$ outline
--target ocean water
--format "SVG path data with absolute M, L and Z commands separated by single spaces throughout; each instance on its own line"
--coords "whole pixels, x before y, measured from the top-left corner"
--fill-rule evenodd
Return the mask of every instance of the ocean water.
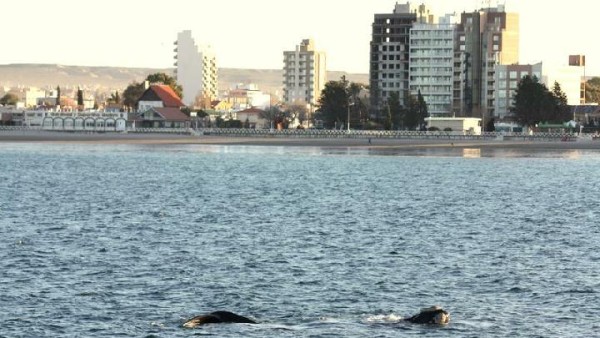
M 1 143 L 0 154 L 0 337 L 187 337 L 193 335 L 223 337 L 588 337 L 600 335 L 600 151 L 541 151 L 457 149 L 412 151 L 277 147 L 170 145 L 165 146 Z M 216 310 L 228 310 L 256 319 L 260 324 L 211 325 L 193 330 L 180 327 L 188 317 Z M 451 323 L 444 327 L 409 325 L 398 320 L 434 303 L 451 312 Z

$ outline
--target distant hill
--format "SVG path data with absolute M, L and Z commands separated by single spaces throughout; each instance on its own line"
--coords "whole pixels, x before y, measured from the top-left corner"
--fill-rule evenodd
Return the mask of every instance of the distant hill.
M 139 82 L 146 78 L 148 74 L 163 72 L 173 76 L 173 69 L 134 68 L 112 67 L 67 66 L 52 64 L 11 64 L 7 65 L 0 65 L 0 86 L 11 87 L 17 86 L 34 87 L 54 87 L 59 86 L 66 88 L 79 86 L 100 91 L 125 89 L 129 84 L 135 81 Z M 219 89 L 226 89 L 234 87 L 237 83 L 256 83 L 261 91 L 273 93 L 281 93 L 283 76 L 281 69 L 252 69 L 220 68 L 219 73 Z M 343 74 L 350 81 L 368 84 L 368 74 L 353 74 L 337 71 L 331 71 L 327 74 L 329 80 L 339 80 Z

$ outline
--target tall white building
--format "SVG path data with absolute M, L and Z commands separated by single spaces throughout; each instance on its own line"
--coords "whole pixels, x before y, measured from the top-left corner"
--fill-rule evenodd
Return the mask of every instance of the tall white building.
M 313 107 L 316 105 L 321 92 L 324 88 L 326 80 L 326 53 L 315 50 L 313 39 L 305 39 L 298 45 L 294 51 L 284 51 L 283 81 L 284 87 L 284 102 L 289 104 L 296 103 L 302 103 L 307 104 Z
M 410 30 L 409 75 L 409 85 L 410 93 L 415 96 L 420 92 L 428 107 L 428 111 L 431 116 L 449 116 L 452 112 L 453 86 L 455 30 L 455 16 L 447 15 L 439 19 L 439 24 L 427 23 L 415 23 Z
M 189 106 L 193 106 L 196 102 L 205 99 L 214 100 L 218 94 L 218 70 L 216 62 L 216 57 L 210 45 L 197 45 L 192 37 L 191 30 L 186 30 L 179 33 L 176 43 L 175 53 L 176 78 L 178 83 L 183 89 L 183 102 Z
M 577 105 L 581 104 L 581 90 L 582 84 L 585 80 L 584 73 L 584 66 L 568 65 L 559 66 L 555 65 L 550 66 L 544 65 L 544 74 L 543 74 L 540 82 L 544 83 L 550 91 L 553 89 L 555 82 L 558 82 L 562 90 L 565 94 L 567 98 L 567 103 L 570 105 Z

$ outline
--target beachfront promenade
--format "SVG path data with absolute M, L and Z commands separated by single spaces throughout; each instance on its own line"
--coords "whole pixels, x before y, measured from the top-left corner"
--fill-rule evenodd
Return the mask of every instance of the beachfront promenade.
M 518 147 L 568 149 L 600 149 L 600 139 L 593 134 L 557 133 L 538 133 L 528 134 L 499 132 L 495 133 L 472 134 L 459 132 L 433 131 L 332 130 L 315 129 L 301 130 L 294 129 L 282 130 L 257 129 L 183 128 L 129 128 L 123 131 L 105 130 L 51 130 L 38 127 L 14 127 L 0 126 L 0 142 L 99 142 L 104 143 L 187 144 L 221 144 L 295 146 L 360 147 L 395 147 L 399 148 L 420 147 L 493 147 L 514 148 Z
M 443 131 L 402 131 L 380 130 L 340 130 L 318 129 L 285 129 L 281 130 L 269 129 L 223 128 L 128 128 L 124 130 L 100 129 L 96 128 L 84 129 L 55 129 L 39 127 L 15 126 L 0 126 L 0 135 L 33 135 L 37 134 L 52 135 L 59 137 L 69 134 L 80 135 L 86 135 L 103 134 L 116 136 L 129 134 L 150 135 L 177 135 L 200 136 L 249 137 L 280 138 L 325 138 L 393 139 L 438 140 L 506 140 L 542 141 L 572 141 L 589 139 L 594 140 L 596 136 L 591 134 L 563 133 L 534 133 L 530 134 L 501 132 L 489 132 L 478 134 L 465 132 Z

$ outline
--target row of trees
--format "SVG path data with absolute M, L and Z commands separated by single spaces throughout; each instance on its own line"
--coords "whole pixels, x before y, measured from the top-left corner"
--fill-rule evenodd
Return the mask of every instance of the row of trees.
M 572 118 L 568 104 L 566 95 L 562 90 L 559 83 L 555 82 L 551 91 L 534 76 L 527 76 L 522 78 L 518 85 L 514 99 L 514 105 L 512 108 L 512 112 L 516 120 L 523 125 L 528 126 L 534 126 L 541 122 L 554 123 L 562 123 Z
M 407 94 L 401 102 L 399 93 L 391 93 L 384 108 L 383 118 L 379 120 L 372 120 L 369 115 L 367 103 L 360 98 L 360 94 L 363 89 L 368 89 L 366 85 L 347 81 L 343 75 L 340 81 L 330 81 L 326 83 L 319 99 L 319 108 L 315 118 L 323 120 L 325 128 L 347 125 L 349 121 L 354 128 L 367 129 L 373 128 L 396 129 L 414 129 L 423 126 L 424 120 L 428 115 L 427 105 L 419 91 L 417 96 Z

